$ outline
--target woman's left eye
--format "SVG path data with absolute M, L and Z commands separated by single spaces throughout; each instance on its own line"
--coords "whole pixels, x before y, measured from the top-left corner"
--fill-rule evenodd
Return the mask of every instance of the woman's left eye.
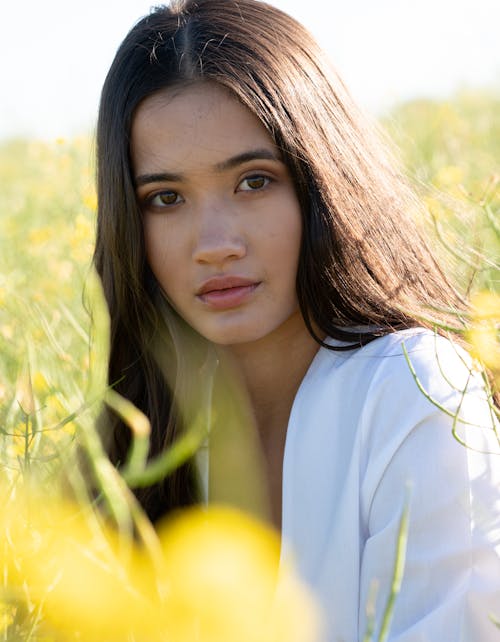
M 240 183 L 238 187 L 239 191 L 257 191 L 267 186 L 271 181 L 269 177 L 261 175 L 255 175 L 247 177 Z

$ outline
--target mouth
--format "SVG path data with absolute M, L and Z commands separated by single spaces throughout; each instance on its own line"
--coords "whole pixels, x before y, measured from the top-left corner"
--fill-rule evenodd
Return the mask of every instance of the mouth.
M 197 292 L 197 297 L 205 304 L 211 308 L 219 310 L 237 307 L 247 301 L 259 286 L 260 282 L 240 277 L 215 277 L 203 283 Z

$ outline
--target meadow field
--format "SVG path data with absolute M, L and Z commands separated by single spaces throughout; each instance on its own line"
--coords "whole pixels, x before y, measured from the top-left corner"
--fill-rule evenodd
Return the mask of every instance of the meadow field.
M 149 562 L 157 558 L 158 540 L 120 478 L 109 466 L 95 431 L 95 420 L 106 392 L 105 377 L 107 322 L 99 286 L 91 270 L 96 207 L 92 136 L 64 141 L 11 140 L 0 143 L 0 453 L 2 515 L 0 524 L 9 534 L 2 546 L 3 590 L 0 594 L 0 640 L 97 640 L 96 631 L 105 631 L 108 640 L 155 640 L 154 634 L 136 605 L 137 592 L 123 588 L 138 582 L 141 587 L 158 574 Z M 418 100 L 398 106 L 383 118 L 381 123 L 397 146 L 407 171 L 425 207 L 421 224 L 427 226 L 452 279 L 474 306 L 463 328 L 477 357 L 487 365 L 500 388 L 500 98 L 497 93 L 463 93 L 445 101 Z M 212 549 L 200 535 L 186 546 L 186 531 L 197 532 L 199 517 L 194 514 L 159 539 L 165 557 L 172 561 L 166 576 L 181 575 L 188 577 L 179 594 L 191 604 L 204 601 L 187 579 L 203 566 L 203 559 L 219 555 L 234 539 L 248 542 L 255 556 L 251 582 L 244 595 L 227 595 L 220 586 L 205 617 L 215 622 L 219 607 L 221 614 L 211 639 L 223 642 L 232 638 L 228 599 L 235 614 L 251 593 L 267 595 L 271 566 L 277 562 L 276 535 L 249 518 L 221 512 L 199 528 L 215 533 L 222 543 Z M 74 444 L 81 436 L 120 532 L 128 537 L 127 553 L 122 540 L 95 516 L 77 520 L 60 497 L 60 486 L 68 483 L 83 506 L 91 503 L 74 459 Z M 301 610 L 307 614 L 300 625 L 289 615 L 297 601 L 307 605 L 309 598 L 291 577 L 270 635 L 248 624 L 248 640 L 307 640 L 315 616 L 313 605 Z M 57 573 L 52 566 L 55 553 L 65 552 L 74 580 L 66 579 L 47 596 L 47 586 L 54 584 Z M 168 628 L 168 609 L 160 609 L 157 595 L 148 602 L 150 620 Z M 136 551 L 131 532 L 137 532 L 150 556 L 145 573 L 137 575 L 138 560 L 145 550 Z M 191 640 L 187 623 L 174 616 L 177 640 Z M 139 434 L 142 417 L 124 405 L 120 411 L 130 418 L 131 428 Z M 121 630 L 110 630 L 110 619 L 125 621 Z M 233 573 L 249 574 L 244 561 Z M 29 480 L 30 492 L 24 493 L 22 480 Z M 37 545 L 50 532 L 49 544 Z M 261 598 L 255 608 L 266 610 Z M 120 407 L 121 399 L 106 399 Z M 27 533 L 26 514 L 32 522 Z M 74 548 L 66 550 L 69 537 Z M 223 612 L 217 600 L 226 602 Z

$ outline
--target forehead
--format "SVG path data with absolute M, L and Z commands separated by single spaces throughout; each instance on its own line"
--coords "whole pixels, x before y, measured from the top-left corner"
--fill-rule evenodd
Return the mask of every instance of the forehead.
M 134 117 L 131 134 L 131 158 L 136 174 L 146 170 L 163 169 L 172 165 L 195 169 L 205 163 L 215 164 L 248 148 L 267 148 L 276 151 L 274 143 L 269 134 L 258 118 L 235 98 L 228 89 L 212 82 L 200 82 L 186 87 L 166 89 L 145 99 L 138 108 Z

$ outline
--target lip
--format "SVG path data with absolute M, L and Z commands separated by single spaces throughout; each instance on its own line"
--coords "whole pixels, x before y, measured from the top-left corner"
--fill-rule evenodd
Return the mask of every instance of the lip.
M 228 309 L 239 306 L 246 301 L 260 284 L 260 282 L 243 277 L 235 276 L 221 276 L 209 279 L 202 284 L 196 293 L 197 297 L 211 308 L 219 310 Z

